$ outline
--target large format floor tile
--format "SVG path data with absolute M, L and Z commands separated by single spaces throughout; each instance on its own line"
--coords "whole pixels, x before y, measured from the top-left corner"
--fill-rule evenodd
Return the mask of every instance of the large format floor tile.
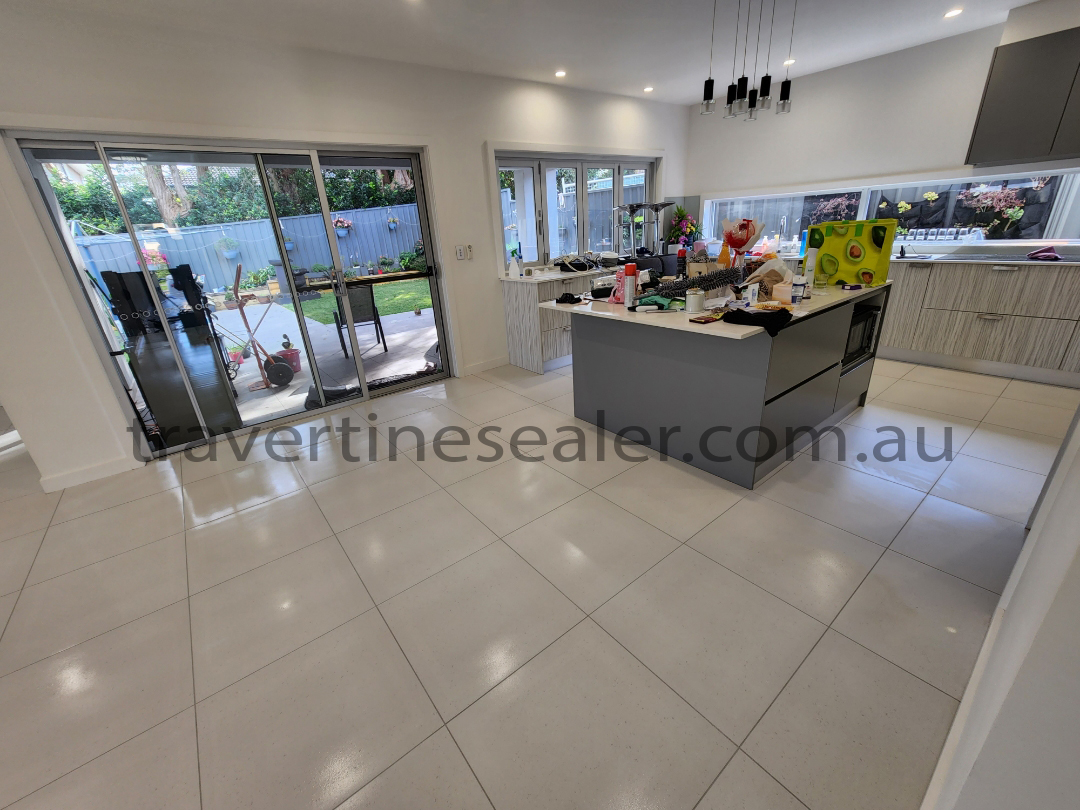
M 691 549 L 681 547 L 595 612 L 594 620 L 729 737 L 737 742 L 746 736 L 823 633 L 825 626 Z
M 998 594 L 1002 592 L 1025 542 L 1026 531 L 1023 525 L 947 500 L 932 496 L 925 499 L 890 547 L 894 551 L 915 559 Z
M 701 470 L 640 448 L 633 448 L 651 457 L 596 488 L 597 493 L 681 541 L 687 540 L 741 499 L 747 490 Z
M 963 454 L 1044 475 L 1049 473 L 1061 443 L 1059 439 L 1041 434 L 1011 428 L 983 423 L 972 435 L 964 445 Z
M 389 441 L 377 429 L 366 427 L 354 433 L 338 435 L 321 443 L 307 446 L 296 453 L 295 467 L 308 486 L 351 471 L 388 457 L 391 451 Z
M 441 810 L 491 810 L 491 806 L 472 772 L 447 729 L 442 728 L 406 755 L 341 806 L 338 810 L 404 810 L 408 808 L 437 808 Z
M 603 807 L 692 807 L 733 753 L 736 747 L 591 621 L 587 619 L 450 723 L 450 729 L 494 805 L 501 810 L 532 810 L 537 807 L 588 810 Z
M 404 455 L 414 462 L 441 487 L 447 487 L 515 457 L 510 445 L 498 439 L 498 435 L 485 427 L 474 427 L 466 430 L 464 434 L 448 434 L 441 439 L 407 451 Z M 518 448 L 517 455 L 525 455 L 522 450 Z
M 298 448 L 303 442 L 302 438 L 293 446 L 279 446 L 270 442 L 271 432 L 256 430 L 239 437 L 229 437 L 204 447 L 189 448 L 180 455 L 182 482 L 188 484 L 242 467 L 271 459 L 271 446 L 279 458 L 298 458 Z M 284 444 L 306 434 L 294 428 L 284 428 L 277 434 Z
M 453 397 L 447 399 L 445 406 L 476 424 L 482 424 L 518 411 L 534 406 L 537 402 L 522 395 L 500 387 L 493 388 L 461 398 Z
M 755 490 L 758 494 L 864 538 L 886 546 L 892 541 L 923 498 L 922 492 L 824 460 L 814 461 L 807 455 L 799 455 L 788 466 Z
M 452 718 L 584 617 L 572 603 L 503 543 L 493 544 L 382 604 L 383 615 L 442 716 Z
M 15 592 L 22 588 L 41 545 L 45 531 L 39 530 L 23 536 L 0 542 L 0 597 Z
M 506 536 L 505 541 L 585 612 L 590 613 L 678 546 L 678 541 L 590 491 Z
M 421 391 L 413 390 L 378 398 L 370 401 L 353 406 L 353 410 L 360 416 L 362 421 L 358 423 L 352 420 L 356 424 L 361 424 L 366 421 L 377 425 L 381 425 L 396 419 L 440 406 L 440 402 L 429 397 Z
M 331 535 L 330 527 L 309 491 L 301 490 L 247 509 L 186 531 L 190 593 L 196 593 Z
M 200 810 L 200 800 L 194 708 L 189 708 L 38 790 L 11 806 L 11 810 L 55 810 L 59 808 L 77 808 L 86 810 Z
M 463 431 L 475 426 L 472 421 L 442 405 L 378 424 L 378 429 L 396 449 L 399 454 L 436 440 L 441 437 L 459 438 Z
M 28 495 L 5 502 L 0 507 L 0 542 L 24 535 L 38 530 L 47 528 L 61 498 L 61 492 Z
M 537 402 L 543 402 L 565 394 L 572 390 L 572 377 L 560 374 L 554 371 L 541 375 L 511 365 L 507 365 L 481 373 L 480 376 L 510 390 L 523 395 Z
M 206 810 L 219 810 L 247 805 L 265 810 L 294 810 L 299 807 L 326 810 L 334 808 L 440 727 L 440 719 L 376 610 L 371 611 L 324 635 L 197 705 L 203 805 Z
M 544 404 L 535 404 L 533 406 L 490 421 L 486 424 L 499 430 L 493 436 L 507 443 L 522 446 L 527 453 L 532 449 L 557 440 L 567 432 L 560 432 L 559 428 L 567 428 L 575 425 L 577 420 Z
M 1046 476 L 960 454 L 952 463 L 931 491 L 933 495 L 978 509 L 1025 525 L 1043 485 Z
M 695 810 L 805 810 L 804 805 L 744 753 L 740 751 L 733 757 L 712 787 Z
M 402 454 L 395 459 L 386 459 L 312 486 L 310 490 L 333 531 L 339 532 L 431 493 L 439 488 L 419 467 Z
M 178 457 L 172 456 L 167 459 L 155 461 L 133 470 L 65 489 L 53 519 L 57 523 L 69 520 L 181 486 L 181 462 Z
M 544 463 L 588 488 L 593 488 L 650 458 L 649 452 L 639 445 L 623 440 L 617 440 L 614 434 L 601 430 L 582 420 L 570 419 L 567 426 L 578 430 L 563 431 L 551 438 L 548 444 L 541 447 L 529 449 L 529 456 L 543 459 Z
M 856 409 L 843 422 L 873 431 L 883 428 L 890 428 L 887 438 L 898 435 L 896 431 L 901 431 L 905 440 L 918 442 L 934 448 L 943 448 L 954 454 L 960 451 L 963 445 L 978 426 L 978 421 L 951 416 L 922 408 L 884 401 L 879 397 L 864 407 Z
M 31 585 L 184 531 L 183 499 L 179 487 L 164 492 L 51 526 L 46 534 L 27 584 Z
M 1080 405 L 1080 389 L 1070 388 L 1041 384 L 1020 380 L 1012 380 L 1001 395 L 1004 399 L 1012 399 L 1075 411 Z
M 187 604 L 177 603 L 0 679 L 0 758 L 0 807 L 8 805 L 185 709 L 193 700 Z
M 921 408 L 950 416 L 976 420 L 982 419 L 995 401 L 995 396 L 912 381 L 910 376 L 906 376 L 877 397 L 878 401 L 898 404 Z
M 928 366 L 919 366 L 906 374 L 903 380 L 933 385 L 996 397 L 1001 395 L 1010 384 L 1010 380 L 1006 378 Z
M 757 495 L 750 494 L 694 537 L 688 544 L 710 558 L 826 624 L 832 621 L 882 554 L 881 546 Z
M 440 490 L 338 534 L 341 543 L 374 600 L 380 603 L 496 541 L 497 537 L 475 517 L 444 491 Z
M 537 461 L 513 459 L 504 464 L 497 465 L 448 487 L 446 491 L 476 516 L 497 535 L 504 536 L 585 492 L 584 487 Z
M 190 528 L 237 513 L 243 510 L 302 489 L 305 483 L 291 462 L 268 460 L 234 469 L 184 486 L 184 502 L 186 526 Z
M 997 400 L 984 418 L 985 423 L 1044 434 L 1059 439 L 1064 438 L 1075 415 L 1076 408 L 1063 408 L 1039 403 L 1029 402 L 1002 397 Z
M 466 376 L 449 378 L 419 389 L 419 393 L 433 400 L 438 404 L 446 404 L 449 399 L 463 399 L 476 394 L 497 388 L 495 384 L 478 376 Z
M 177 535 L 50 580 L 23 590 L 0 644 L 0 674 L 11 672 L 178 601 L 186 597 L 186 572 L 183 535 Z
M 195 595 L 191 599 L 192 644 L 194 660 L 196 699 L 201 700 L 289 652 L 359 615 L 372 606 L 372 602 L 334 536 L 319 542 Z
M 891 551 L 887 551 L 831 626 L 838 631 L 959 700 L 968 681 L 998 598 L 996 594 Z
M 945 694 L 839 634 L 828 631 L 743 745 L 749 755 L 812 810 L 865 810 L 869 808 L 917 809 L 935 766 L 958 703 Z
M 880 358 L 875 359 L 874 374 L 894 378 L 900 378 L 919 367 L 914 364 Z
M 805 450 L 806 454 L 828 460 L 877 477 L 926 492 L 930 490 L 947 467 L 953 456 L 942 450 L 901 438 L 895 433 L 888 431 L 882 433 L 843 423 L 827 433 L 812 447 Z

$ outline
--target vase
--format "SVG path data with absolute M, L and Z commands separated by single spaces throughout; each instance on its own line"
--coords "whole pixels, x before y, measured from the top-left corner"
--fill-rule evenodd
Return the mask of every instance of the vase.
M 234 260 L 238 257 L 240 252 L 237 248 L 233 250 L 223 250 L 222 252 L 225 259 L 230 260 Z
M 294 241 L 290 240 L 284 240 L 284 244 L 286 251 L 292 251 L 295 249 L 295 245 Z
M 397 227 L 397 223 L 393 222 L 388 222 L 388 226 L 391 231 L 396 229 Z
M 345 228 L 335 228 L 336 234 L 339 238 L 346 238 L 349 233 L 349 229 Z

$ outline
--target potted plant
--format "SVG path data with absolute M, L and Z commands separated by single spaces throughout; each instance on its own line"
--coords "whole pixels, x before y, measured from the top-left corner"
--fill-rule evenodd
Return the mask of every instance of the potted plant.
M 222 254 L 226 260 L 234 260 L 240 255 L 239 243 L 235 238 L 225 236 L 218 240 L 215 244 L 221 250 Z
M 238 303 L 232 291 L 227 291 L 224 295 L 224 305 L 227 310 L 234 310 L 238 309 Z
M 239 346 L 230 346 L 228 349 L 228 353 L 231 361 L 239 366 L 242 365 L 244 359 L 243 354 L 243 347 Z
M 286 252 L 292 252 L 295 248 L 295 242 L 292 236 L 286 232 L 282 230 L 282 235 L 285 248 Z
M 343 217 L 338 217 L 333 220 L 333 226 L 339 238 L 344 238 L 348 236 L 349 232 L 353 225 L 352 221 Z
M 699 232 L 695 219 L 681 206 L 677 205 L 674 210 L 666 240 L 670 244 L 678 244 L 683 246 L 692 245 Z
M 398 224 L 399 220 L 396 216 L 390 216 L 387 220 L 388 227 L 391 231 L 396 229 Z
M 394 266 L 395 262 L 393 258 L 383 255 L 381 255 L 378 260 L 379 267 L 383 269 L 383 273 L 387 271 Z

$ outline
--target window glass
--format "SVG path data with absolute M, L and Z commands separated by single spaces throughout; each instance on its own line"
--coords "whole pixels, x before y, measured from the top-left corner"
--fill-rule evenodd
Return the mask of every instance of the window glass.
M 622 204 L 634 203 L 647 201 L 646 172 L 645 168 L 622 168 Z M 644 211 L 639 211 L 634 217 L 634 240 L 631 244 L 630 231 L 630 215 L 624 212 L 621 216 L 622 251 L 627 252 L 631 250 L 632 244 L 639 247 L 644 245 L 646 216 Z
M 512 255 L 517 255 L 526 263 L 535 262 L 539 260 L 536 229 L 535 190 L 534 171 L 532 167 L 499 167 L 500 198 L 506 260 L 508 263 Z
M 614 178 L 615 170 L 611 168 L 586 168 L 588 228 L 586 250 L 598 252 L 614 250 Z
M 899 221 L 897 238 L 903 240 L 959 241 L 986 239 L 1038 239 L 1047 237 L 1054 205 L 1060 194 L 1065 177 L 1060 175 L 1026 176 L 982 179 L 963 183 L 925 184 L 879 188 L 870 191 L 869 210 L 871 216 L 895 218 Z
M 763 223 L 765 234 L 772 238 L 779 235 L 785 249 L 797 249 L 801 239 L 801 232 L 811 225 L 823 222 L 855 218 L 859 212 L 860 191 L 849 191 L 818 194 L 751 198 L 708 201 L 707 206 L 707 235 L 712 238 L 723 239 L 723 220 L 735 221 L 743 218 L 756 219 Z
M 547 218 L 549 223 L 548 232 L 549 255 L 551 259 L 565 255 L 578 253 L 578 220 L 577 189 L 578 169 L 571 167 L 546 168 L 545 177 Z

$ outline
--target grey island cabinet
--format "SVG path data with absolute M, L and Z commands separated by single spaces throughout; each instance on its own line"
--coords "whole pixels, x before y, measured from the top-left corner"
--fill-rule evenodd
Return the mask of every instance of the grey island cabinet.
M 632 313 L 622 306 L 598 302 L 565 305 L 540 303 L 540 310 L 564 313 L 570 319 L 573 355 L 574 409 L 576 417 L 750 489 L 812 435 L 806 432 L 834 422 L 864 403 L 873 367 L 878 334 L 889 296 L 889 285 L 853 291 L 814 291 L 812 299 L 799 306 L 800 314 L 772 338 L 762 327 L 722 323 L 694 324 L 687 313 Z

